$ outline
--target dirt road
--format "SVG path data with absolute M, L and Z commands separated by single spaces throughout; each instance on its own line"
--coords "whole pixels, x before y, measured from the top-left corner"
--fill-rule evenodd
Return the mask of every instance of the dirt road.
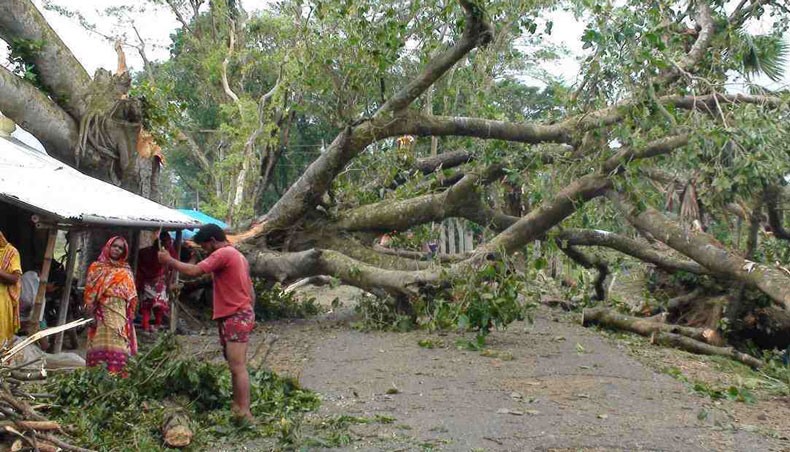
M 512 451 L 535 450 L 650 450 L 673 451 L 736 450 L 790 450 L 787 434 L 790 429 L 790 406 L 773 403 L 766 426 L 742 424 L 732 412 L 732 401 L 716 402 L 693 393 L 689 386 L 634 359 L 623 346 L 595 331 L 582 328 L 568 315 L 541 309 L 533 325 L 519 323 L 490 336 L 486 353 L 460 350 L 456 345 L 457 334 L 443 336 L 421 332 L 400 333 L 360 332 L 348 327 L 347 310 L 314 320 L 269 323 L 260 328 L 256 342 L 266 333 L 280 336 L 267 363 L 277 372 L 296 376 L 304 386 L 320 393 L 324 401 L 317 416 L 346 415 L 371 417 L 392 421 L 350 426 L 353 441 L 346 450 L 508 450 Z M 417 343 L 426 339 L 435 346 L 432 350 Z

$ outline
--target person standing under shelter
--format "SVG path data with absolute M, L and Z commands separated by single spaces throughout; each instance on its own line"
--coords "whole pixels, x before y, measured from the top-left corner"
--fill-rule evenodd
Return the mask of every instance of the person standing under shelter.
M 14 335 L 20 327 L 20 316 L 19 307 L 21 288 L 21 274 L 22 276 L 20 255 L 17 249 L 7 241 L 2 232 L 0 232 L 0 347 L 13 341 Z
M 213 317 L 218 323 L 220 342 L 231 373 L 233 392 L 232 410 L 235 415 L 250 421 L 254 419 L 250 410 L 250 386 L 247 368 L 247 351 L 250 333 L 255 325 L 255 317 L 252 304 L 254 299 L 252 280 L 249 271 L 249 265 L 244 255 L 229 243 L 223 230 L 218 225 L 208 224 L 201 227 L 192 240 L 203 248 L 210 256 L 195 265 L 181 262 L 175 259 L 166 251 L 159 251 L 159 262 L 173 268 L 186 276 L 195 277 L 208 273 L 213 274 Z
M 124 369 L 129 358 L 137 353 L 137 342 L 133 322 L 137 301 L 137 293 L 131 269 L 127 261 L 129 253 L 129 245 L 123 237 L 117 236 L 111 238 L 103 248 L 98 259 L 89 266 L 86 278 L 84 297 L 84 304 L 86 312 L 92 315 L 94 320 L 88 328 L 88 343 L 86 355 L 86 366 L 91 367 L 105 365 L 110 373 L 124 375 Z
M 139 292 L 140 310 L 142 317 L 142 327 L 144 331 L 151 332 L 161 327 L 165 316 L 169 315 L 168 280 L 170 275 L 165 266 L 158 261 L 158 251 L 162 249 L 166 250 L 175 258 L 176 254 L 169 232 L 163 231 L 153 245 L 140 250 L 138 256 L 138 265 L 136 279 L 137 288 Z M 153 312 L 154 318 L 154 324 L 152 328 L 150 321 Z

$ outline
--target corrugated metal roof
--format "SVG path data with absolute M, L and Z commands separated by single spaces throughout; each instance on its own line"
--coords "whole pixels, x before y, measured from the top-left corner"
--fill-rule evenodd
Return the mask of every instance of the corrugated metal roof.
M 200 222 L 175 210 L 110 184 L 88 176 L 51 157 L 17 142 L 13 142 L 5 138 L 0 138 L 0 199 L 51 217 L 62 222 L 152 228 L 161 226 L 170 229 L 199 227 Z

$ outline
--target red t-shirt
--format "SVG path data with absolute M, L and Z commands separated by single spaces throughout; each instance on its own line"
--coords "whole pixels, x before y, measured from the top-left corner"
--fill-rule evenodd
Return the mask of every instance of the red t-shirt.
M 249 265 L 245 257 L 236 249 L 229 245 L 215 251 L 202 261 L 197 264 L 204 272 L 213 274 L 213 319 L 230 316 L 241 310 L 252 307 L 252 283 L 249 272 Z

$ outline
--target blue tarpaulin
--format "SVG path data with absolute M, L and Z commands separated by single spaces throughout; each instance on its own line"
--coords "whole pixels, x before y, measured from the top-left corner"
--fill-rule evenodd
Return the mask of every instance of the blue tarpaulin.
M 215 224 L 224 230 L 228 229 L 228 225 L 224 222 L 218 219 L 212 217 L 202 212 L 192 209 L 176 209 L 180 212 L 188 216 L 197 220 L 203 224 Z M 196 231 L 190 230 L 183 230 L 183 239 L 191 239 L 195 235 Z

